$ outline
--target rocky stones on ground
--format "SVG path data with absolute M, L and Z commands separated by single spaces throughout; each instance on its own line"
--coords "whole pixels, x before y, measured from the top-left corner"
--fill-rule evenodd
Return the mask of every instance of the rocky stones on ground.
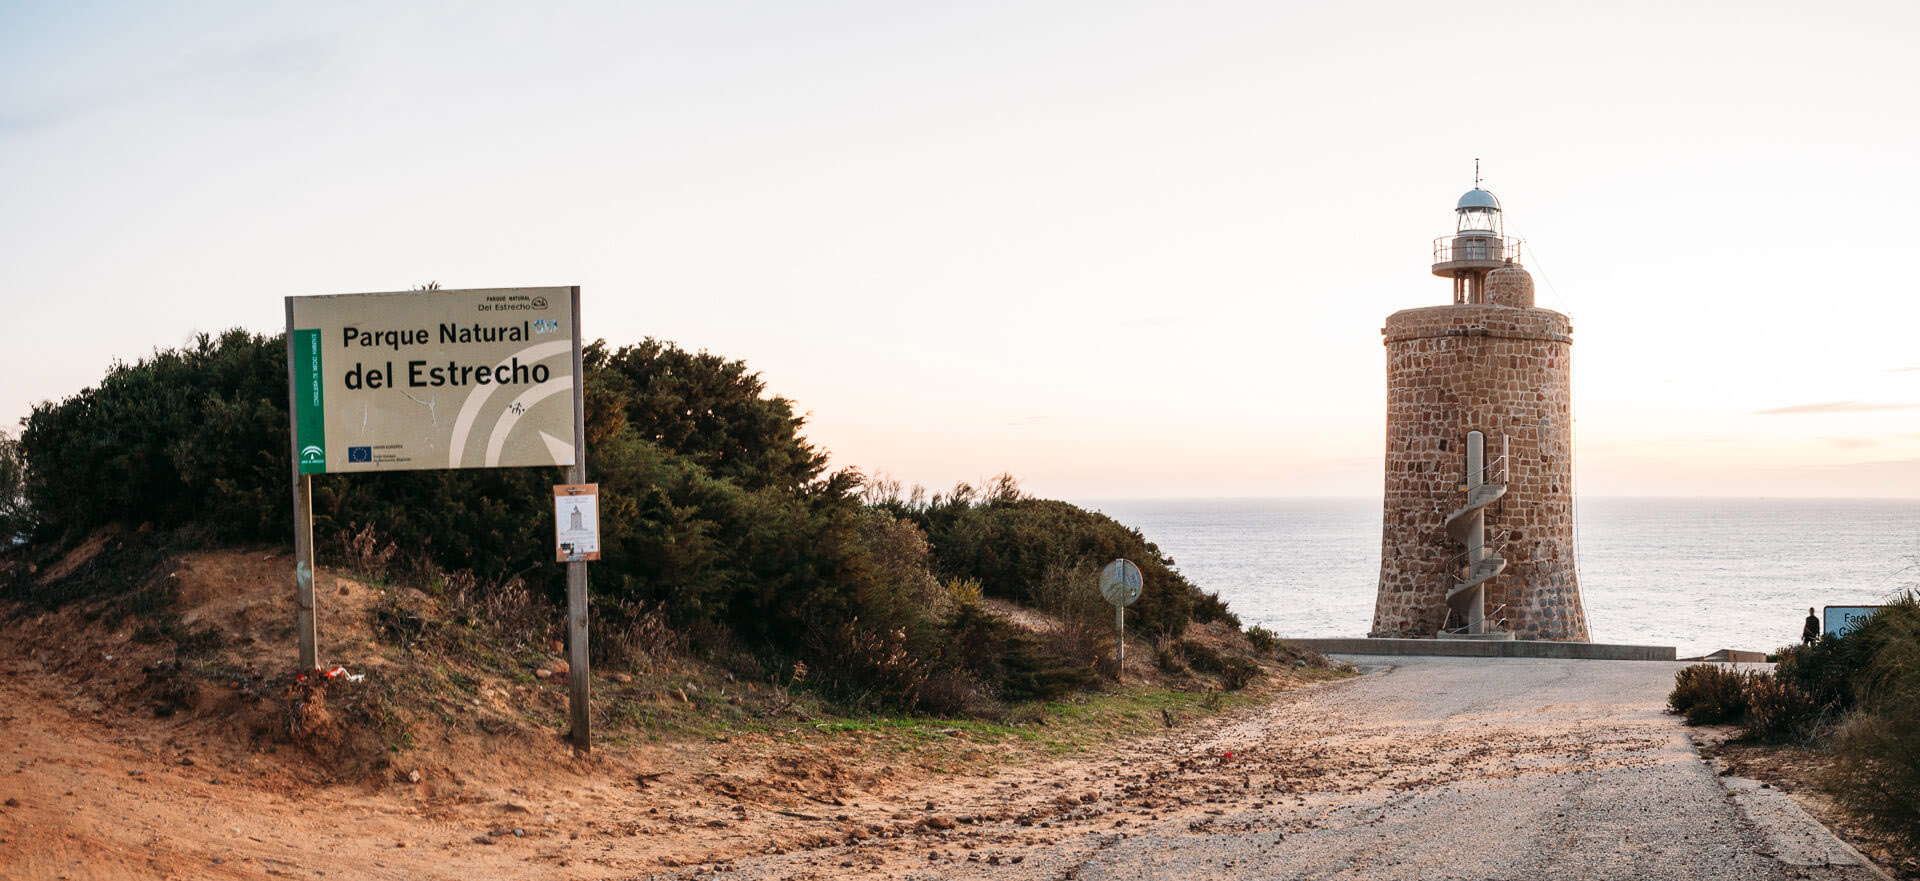
M 534 674 L 537 679 L 544 680 L 551 678 L 554 675 L 552 670 L 545 667 L 541 667 L 535 669 Z
M 570 672 L 570 666 L 568 661 L 564 660 L 555 660 L 548 665 L 556 675 L 564 675 Z
M 922 824 L 930 829 L 941 831 L 953 829 L 956 824 L 955 820 L 951 817 L 940 815 L 932 815 L 922 819 Z

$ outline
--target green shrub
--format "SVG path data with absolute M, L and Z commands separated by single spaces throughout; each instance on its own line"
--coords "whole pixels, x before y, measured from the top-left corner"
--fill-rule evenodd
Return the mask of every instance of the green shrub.
M 29 467 L 24 496 L 35 517 L 36 534 L 49 539 L 76 538 L 108 522 L 149 523 L 164 527 L 194 524 L 229 539 L 279 538 L 290 532 L 290 511 L 286 360 L 283 340 L 233 329 L 215 338 L 202 333 L 191 346 L 159 352 L 133 365 L 116 364 L 99 384 L 62 402 L 35 405 L 19 441 Z
M 1049 650 L 1043 642 L 1007 620 L 974 603 L 964 603 L 957 607 L 953 617 L 946 625 L 945 643 L 955 666 L 995 688 L 1002 699 L 1017 701 L 1052 699 L 1091 685 L 1098 679 L 1091 658 L 1081 659 L 1062 656 Z
M 1275 653 L 1280 644 L 1278 634 L 1262 625 L 1254 625 L 1244 631 L 1250 645 L 1258 652 L 1269 655 Z
M 1220 674 L 1223 688 L 1230 691 L 1238 691 L 1255 681 L 1259 676 L 1260 669 L 1258 664 L 1247 658 L 1236 656 L 1231 656 L 1225 659 Z
M 1747 703 L 1743 724 L 1746 737 L 1768 743 L 1796 742 L 1805 740 L 1813 733 L 1821 718 L 1821 708 L 1813 697 L 1793 682 L 1769 673 L 1758 672 L 1747 674 L 1745 688 Z
M 1670 712 L 1684 715 L 1689 725 L 1738 723 L 1747 710 L 1746 676 L 1730 667 L 1711 664 L 1695 664 L 1676 672 L 1676 684 L 1668 702 Z
M 1049 581 L 1073 573 L 1072 589 L 1098 605 L 1094 573 L 1113 559 L 1127 559 L 1139 566 L 1143 577 L 1142 595 L 1128 610 L 1129 627 L 1152 636 L 1178 637 L 1190 623 L 1220 620 L 1239 625 L 1218 596 L 1198 590 L 1173 568 L 1174 562 L 1136 531 L 1101 513 L 1087 511 L 1063 501 L 1039 499 L 1022 494 L 1010 474 L 995 477 L 983 491 L 965 483 L 923 502 L 920 490 L 903 499 L 895 488 L 872 496 L 875 506 L 917 523 L 928 538 L 936 574 L 943 578 L 977 578 L 986 594 L 1044 606 Z
M 1227 658 L 1219 652 L 1204 644 L 1189 640 L 1181 640 L 1174 646 L 1193 670 L 1203 673 L 1218 674 L 1227 667 Z
M 1170 641 L 1163 640 L 1156 648 L 1155 660 L 1156 668 L 1162 672 L 1173 675 L 1183 675 L 1189 673 L 1184 655 L 1174 643 Z
M 1869 657 L 1855 682 L 1856 710 L 1840 725 L 1834 736 L 1832 779 L 1836 796 L 1887 832 L 1920 847 L 1920 599 L 1911 589 L 1893 600 L 1844 640 L 1860 640 Z
M 0 555 L 12 548 L 14 539 L 30 532 L 32 525 L 26 500 L 26 459 L 18 441 L 0 431 Z
M 1066 503 L 1028 498 L 1004 475 L 979 493 L 964 485 L 931 503 L 878 488 L 863 501 L 858 472 L 825 473 L 826 455 L 800 435 L 805 420 L 742 362 L 650 340 L 615 350 L 598 341 L 583 352 L 589 477 L 600 484 L 602 554 L 590 581 L 597 610 L 634 610 L 620 627 L 688 635 L 690 648 L 725 644 L 726 664 L 774 670 L 802 662 L 819 672 L 810 683 L 859 703 L 978 705 L 984 693 L 1016 700 L 1050 697 L 1090 682 L 1111 628 L 1098 620 L 1090 573 L 1116 556 L 1133 559 L 1145 573 L 1145 593 L 1129 612 L 1130 623 L 1151 634 L 1177 636 L 1191 619 L 1234 620 L 1217 597 L 1195 590 L 1138 531 Z M 29 526 L 47 554 L 113 521 L 182 529 L 216 542 L 287 539 L 291 526 L 285 340 L 235 330 L 108 370 L 100 385 L 34 408 L 17 445 L 0 437 L 0 541 Z M 312 500 L 322 565 L 350 564 L 382 576 L 391 563 L 421 572 L 468 571 L 477 584 L 525 584 L 514 602 L 530 609 L 556 604 L 564 593 L 564 570 L 551 559 L 551 486 L 566 476 L 558 467 L 315 475 Z M 1057 594 L 1064 627 L 1039 639 L 989 623 L 969 607 L 969 583 L 981 593 L 1029 601 Z M 410 642 L 441 638 L 417 611 L 395 604 L 378 612 L 390 638 Z M 980 640 L 963 655 L 945 648 L 958 637 Z M 614 653 L 639 658 L 636 645 Z

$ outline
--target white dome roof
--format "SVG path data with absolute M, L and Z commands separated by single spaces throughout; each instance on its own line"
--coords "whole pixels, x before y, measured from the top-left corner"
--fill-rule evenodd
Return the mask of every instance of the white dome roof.
M 1483 189 L 1476 188 L 1464 194 L 1459 200 L 1455 211 L 1480 210 L 1500 211 L 1500 205 L 1492 193 Z

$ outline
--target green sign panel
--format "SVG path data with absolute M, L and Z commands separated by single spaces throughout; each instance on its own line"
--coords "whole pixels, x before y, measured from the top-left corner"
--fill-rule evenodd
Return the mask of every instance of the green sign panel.
M 296 421 L 298 426 L 297 444 L 300 474 L 322 473 L 326 472 L 326 451 L 324 409 L 324 388 L 321 347 L 321 329 L 297 329 L 292 332 L 294 351 Z

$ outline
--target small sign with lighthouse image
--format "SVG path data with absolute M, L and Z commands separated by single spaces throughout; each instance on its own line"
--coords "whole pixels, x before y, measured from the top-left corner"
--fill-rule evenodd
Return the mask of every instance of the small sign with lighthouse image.
M 555 497 L 557 561 L 563 562 L 600 560 L 600 542 L 597 514 L 597 484 L 564 484 L 554 486 Z

